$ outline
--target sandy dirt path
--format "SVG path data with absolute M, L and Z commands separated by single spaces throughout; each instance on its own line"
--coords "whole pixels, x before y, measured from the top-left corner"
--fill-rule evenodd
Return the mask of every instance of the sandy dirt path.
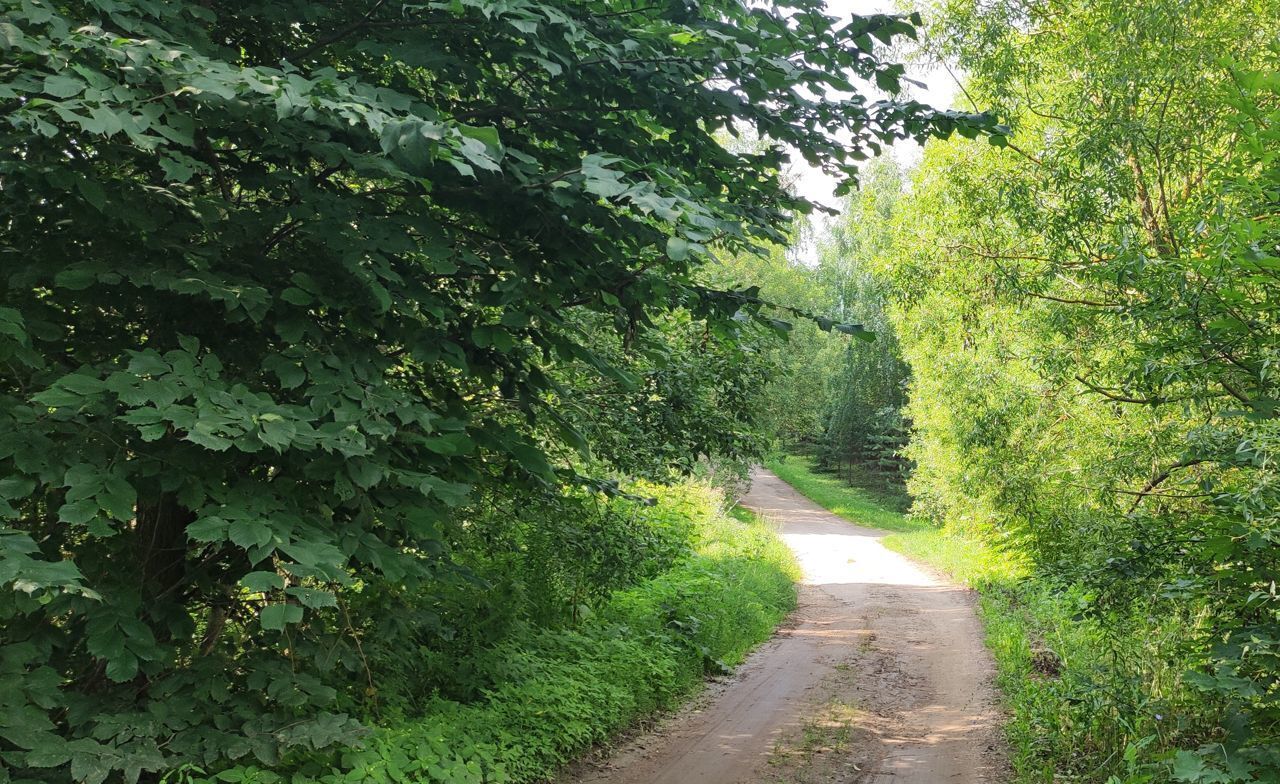
M 1004 779 L 992 666 L 969 592 L 946 583 L 879 543 L 882 532 L 852 525 L 807 500 L 771 473 L 757 468 L 745 505 L 779 524 L 784 539 L 796 553 L 804 571 L 797 610 L 775 637 L 760 647 L 733 676 L 712 685 L 703 698 L 603 759 L 573 771 L 564 781 L 585 784 L 746 784 L 750 782 L 906 784 L 966 784 Z

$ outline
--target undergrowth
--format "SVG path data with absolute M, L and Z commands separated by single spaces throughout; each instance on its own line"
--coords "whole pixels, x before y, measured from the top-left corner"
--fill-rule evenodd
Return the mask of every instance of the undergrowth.
M 1095 598 L 1076 587 L 1054 584 L 1038 575 L 1013 547 L 1001 547 L 973 532 L 957 532 L 887 509 L 863 489 L 848 486 L 839 478 L 817 471 L 811 458 L 789 456 L 770 460 L 767 467 L 802 494 L 851 522 L 891 532 L 881 540 L 887 547 L 934 568 L 978 591 L 980 614 L 997 667 L 997 682 L 1007 713 L 1005 732 L 1017 784 L 1045 784 L 1061 781 L 1137 784 L 1174 781 L 1199 781 L 1192 756 L 1174 749 L 1222 720 L 1216 708 L 1186 686 L 1181 676 L 1195 665 L 1188 656 L 1173 656 L 1203 618 L 1131 609 L 1127 623 L 1103 623 L 1086 611 Z
M 246 764 L 207 778 L 192 768 L 169 777 L 190 782 L 294 782 L 431 782 L 443 784 L 492 784 L 543 781 L 559 767 L 648 713 L 673 706 L 699 687 L 707 675 L 720 673 L 740 662 L 752 647 L 768 637 L 778 622 L 794 607 L 798 567 L 771 525 L 739 508 L 722 512 L 720 495 L 705 485 L 691 483 L 662 490 L 660 504 L 682 510 L 692 526 L 692 552 L 665 572 L 634 587 L 614 592 L 593 614 L 572 627 L 531 629 L 501 642 L 484 657 L 493 686 L 477 701 L 465 703 L 443 698 L 433 699 L 421 716 L 374 729 L 362 746 L 336 757 L 317 754 L 287 760 L 271 769 Z

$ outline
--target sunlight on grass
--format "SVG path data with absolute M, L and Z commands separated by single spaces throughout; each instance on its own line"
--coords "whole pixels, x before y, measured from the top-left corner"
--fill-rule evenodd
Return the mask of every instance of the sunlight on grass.
M 787 456 L 768 460 L 766 466 L 799 492 L 835 514 L 857 524 L 892 532 L 881 540 L 886 547 L 943 572 L 957 582 L 975 587 L 985 583 L 1019 579 L 1026 574 L 1026 564 L 1012 553 L 995 547 L 971 535 L 955 535 L 924 520 L 911 517 L 886 507 L 884 502 L 865 490 L 848 486 L 838 476 L 818 472 L 811 457 Z
M 851 487 L 835 475 L 817 472 L 813 458 L 791 455 L 768 459 L 766 467 L 802 494 L 836 514 L 856 523 L 886 530 L 903 532 L 924 530 L 930 527 L 926 522 L 911 519 L 896 511 L 867 491 L 859 488 Z

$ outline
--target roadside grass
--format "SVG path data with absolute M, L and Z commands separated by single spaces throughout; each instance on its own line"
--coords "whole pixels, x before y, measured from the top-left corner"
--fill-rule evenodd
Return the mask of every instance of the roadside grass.
M 663 490 L 659 501 L 689 518 L 694 530 L 693 552 L 657 578 L 613 594 L 594 615 L 574 627 L 533 630 L 500 643 L 486 655 L 487 664 L 501 668 L 501 683 L 482 700 L 466 704 L 440 698 L 423 715 L 394 725 L 373 728 L 363 746 L 336 755 L 322 753 L 286 760 L 270 768 L 249 763 L 208 776 L 185 772 L 172 778 L 178 784 L 338 784 L 407 781 L 443 784 L 515 784 L 548 781 L 562 766 L 641 719 L 677 705 L 701 687 L 708 675 L 721 673 L 740 662 L 751 649 L 768 638 L 795 605 L 799 566 L 772 524 L 739 507 L 724 513 L 718 491 L 693 482 Z
M 927 523 L 909 518 L 875 496 L 885 493 L 873 493 L 864 488 L 850 486 L 841 478 L 833 474 L 817 472 L 813 458 L 805 456 L 788 455 L 770 458 L 766 463 L 766 467 L 802 494 L 836 514 L 856 523 L 895 532 L 916 532 L 931 528 Z
M 795 601 L 795 585 L 802 577 L 802 571 L 795 555 L 782 539 L 778 525 L 757 515 L 746 507 L 735 505 L 727 513 L 703 528 L 704 533 L 698 550 L 702 557 L 713 557 L 726 551 L 749 554 L 749 559 L 776 579 L 778 575 L 786 578 L 786 584 L 782 589 L 788 592 L 792 609 Z
M 885 546 L 931 567 L 978 591 L 980 616 L 997 669 L 997 684 L 1006 712 L 1005 732 L 1016 784 L 1044 784 L 1067 780 L 1133 784 L 1157 780 L 1146 777 L 1163 765 L 1153 754 L 1164 740 L 1161 716 L 1177 715 L 1177 704 L 1186 700 L 1168 685 L 1173 680 L 1167 671 L 1158 676 L 1164 683 L 1116 666 L 1117 661 L 1137 662 L 1153 657 L 1153 647 L 1167 644 L 1168 636 L 1187 629 L 1178 619 L 1136 625 L 1133 634 L 1119 639 L 1080 612 L 1089 598 L 1074 589 L 1047 585 L 1034 579 L 1028 560 L 969 533 L 956 533 L 887 508 L 864 488 L 850 487 L 837 477 L 817 471 L 811 459 L 794 455 L 768 460 L 766 466 L 802 494 L 850 522 L 891 532 L 881 540 Z M 1135 707 L 1129 715 L 1117 715 L 1111 707 L 1118 691 Z
M 1015 581 L 1027 574 L 1027 564 L 1010 551 L 999 549 L 975 537 L 949 533 L 944 529 L 890 508 L 874 494 L 864 488 L 848 486 L 839 476 L 818 472 L 811 457 L 787 456 L 768 460 L 767 467 L 799 492 L 835 514 L 857 524 L 892 532 L 881 540 L 885 546 L 945 573 L 953 580 L 975 588 L 988 584 Z

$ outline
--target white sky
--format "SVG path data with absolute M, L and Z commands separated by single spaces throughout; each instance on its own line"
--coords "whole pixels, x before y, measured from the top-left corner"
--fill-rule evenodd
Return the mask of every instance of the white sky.
M 908 85 L 909 96 L 940 109 L 955 108 L 953 104 L 959 91 L 954 79 L 945 69 L 924 70 L 918 65 L 908 64 L 906 77 L 926 85 L 923 89 Z M 832 207 L 839 207 L 839 199 L 834 196 L 835 180 L 805 162 L 801 156 L 795 154 L 790 169 L 797 175 L 796 187 L 799 194 L 813 201 Z M 826 7 L 831 14 L 847 18 L 854 14 L 890 13 L 901 12 L 900 5 L 889 0 L 827 0 Z M 892 146 L 891 154 L 907 168 L 920 160 L 921 149 L 913 141 L 901 141 Z M 910 3 L 918 7 L 922 2 Z

